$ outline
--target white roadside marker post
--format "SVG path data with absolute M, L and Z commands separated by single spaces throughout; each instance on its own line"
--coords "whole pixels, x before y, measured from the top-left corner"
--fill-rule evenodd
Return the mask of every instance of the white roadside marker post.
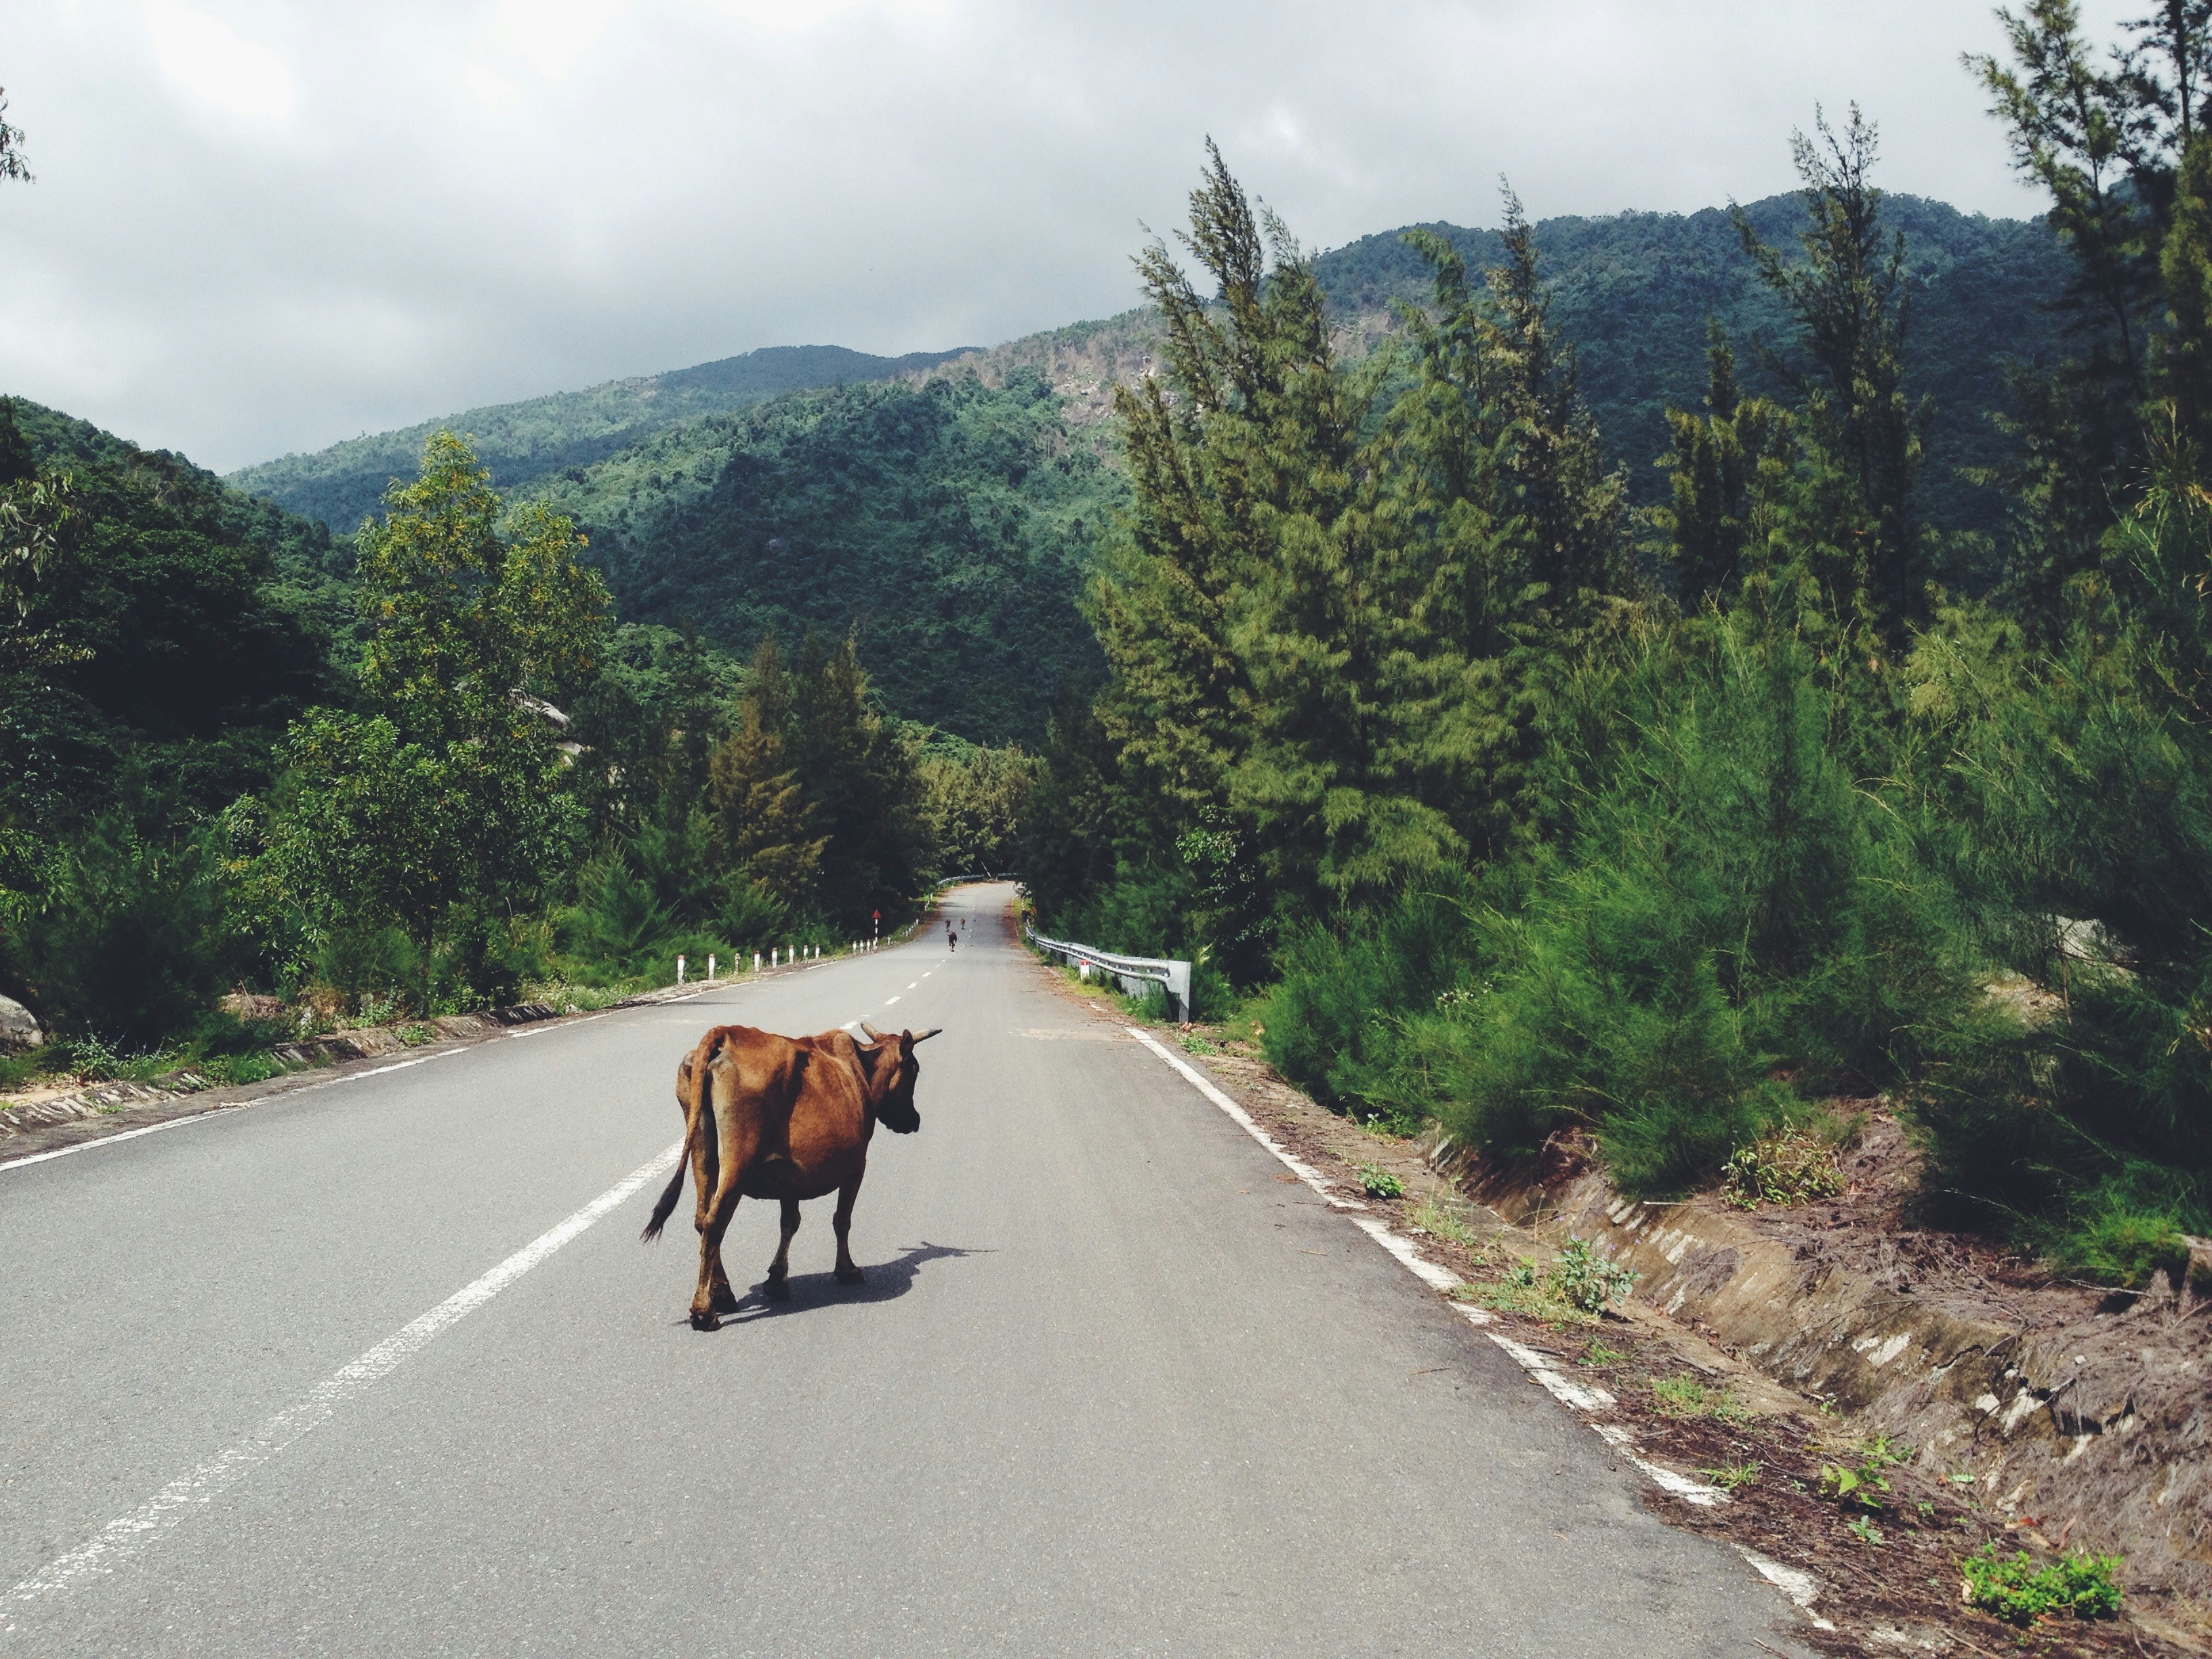
M 679 987 L 685 982 L 686 965 L 686 957 L 683 955 L 679 954 L 676 960 L 677 975 L 677 982 Z
M 712 983 L 715 978 L 717 965 L 717 956 L 710 952 L 708 962 L 707 979 L 708 983 Z

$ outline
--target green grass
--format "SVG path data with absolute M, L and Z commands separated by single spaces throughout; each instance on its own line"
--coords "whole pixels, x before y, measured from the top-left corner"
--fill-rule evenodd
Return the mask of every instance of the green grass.
M 1725 1422 L 1741 1421 L 1747 1415 L 1728 1387 L 1711 1387 L 1688 1376 L 1669 1376 L 1655 1379 L 1651 1387 L 1656 1405 L 1663 1414 L 1681 1418 L 1711 1417 Z
M 1698 1473 L 1714 1486 L 1725 1492 L 1733 1492 L 1757 1484 L 1760 1477 L 1761 1467 L 1756 1460 L 1699 1469 Z
M 1523 1257 L 1510 1268 L 1500 1279 L 1484 1285 L 1464 1287 L 1464 1295 L 1494 1310 L 1518 1315 L 1554 1328 L 1595 1323 L 1595 1316 L 1560 1299 L 1551 1288 L 1549 1279 L 1541 1273 L 1534 1259 Z
M 1408 1217 L 1412 1225 L 1468 1250 L 1480 1259 L 1488 1254 L 1489 1241 L 1462 1217 L 1432 1194 L 1424 1198 Z

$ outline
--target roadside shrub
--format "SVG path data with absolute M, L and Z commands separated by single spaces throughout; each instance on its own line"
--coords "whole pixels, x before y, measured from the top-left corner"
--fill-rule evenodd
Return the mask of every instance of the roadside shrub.
M 1972 984 L 1946 886 L 1922 867 L 1896 812 L 1854 786 L 1843 759 L 1875 745 L 1856 710 L 1796 639 L 1734 616 L 1687 626 L 1671 664 L 1617 687 L 1614 704 L 1577 717 L 1607 734 L 1571 772 L 1586 776 L 1591 793 L 1564 849 L 1529 861 L 1521 894 L 1472 915 L 1473 968 L 1460 987 L 1406 1008 L 1385 1097 L 1425 1101 L 1461 1137 L 1511 1159 L 1530 1159 L 1557 1133 L 1577 1126 L 1592 1131 L 1613 1181 L 1631 1194 L 1663 1194 L 1711 1182 L 1729 1156 L 1802 1112 L 1802 1091 L 1892 1085 L 1911 1073 L 1926 1052 L 1928 1027 L 1966 1002 Z
M 1735 1150 L 1723 1166 L 1721 1190 L 1727 1201 L 1739 1208 L 1753 1211 L 1764 1204 L 1786 1207 L 1838 1194 L 1844 1188 L 1833 1145 L 1825 1137 L 1803 1127 L 1784 1127 Z
M 423 979 L 416 945 L 398 927 L 387 923 L 366 922 L 335 929 L 316 942 L 312 959 L 314 981 L 334 994 L 338 1007 L 354 1010 L 374 1024 L 394 1006 L 418 1000 Z
M 1588 1240 L 1571 1236 L 1563 1248 L 1560 1260 L 1547 1277 L 1547 1286 L 1558 1299 L 1584 1313 L 1598 1314 L 1626 1296 L 1639 1274 L 1598 1254 Z
M 1968 1601 L 2010 1623 L 2025 1626 L 2048 1616 L 2069 1615 L 2079 1620 L 2117 1617 L 2124 1597 L 2116 1577 L 2122 1558 L 2078 1550 L 2039 1566 L 2025 1550 L 2004 1558 L 1993 1540 L 1960 1562 Z
M 1265 1004 L 1262 1049 L 1279 1071 L 1335 1110 L 1355 1107 L 1398 1118 L 1401 1127 L 1417 1127 L 1429 1103 L 1417 1095 L 1409 1097 L 1393 1079 L 1405 1012 L 1430 1003 L 1464 977 L 1474 951 L 1462 892 L 1416 890 L 1406 892 L 1379 915 L 1352 914 L 1330 925 L 1311 925 L 1291 933 L 1281 953 L 1281 978 Z
M 1358 1165 L 1355 1173 L 1366 1196 L 1376 1199 L 1395 1199 L 1403 1195 L 1405 1190 L 1402 1182 L 1393 1173 L 1371 1162 L 1363 1162 Z
M 1170 1020 L 1170 1005 L 1169 994 L 1164 986 L 1148 981 L 1141 990 L 1134 993 L 1115 992 L 1120 1006 L 1130 1018 L 1146 1024 L 1164 1024 Z M 1119 985 L 1109 976 L 1105 976 L 1109 985 Z
M 741 871 L 726 884 L 713 916 L 721 933 L 735 950 L 748 952 L 756 948 L 765 948 L 785 931 L 789 908 L 766 884 Z
M 577 903 L 568 917 L 567 944 L 576 953 L 625 970 L 660 952 L 662 945 L 678 926 L 675 915 L 657 895 L 653 883 L 636 869 L 621 846 L 610 844 L 588 860 L 579 872 Z
M 227 972 L 222 898 L 215 858 L 203 839 L 151 839 L 120 819 L 101 822 L 58 850 L 42 871 L 42 890 L 9 938 L 11 974 L 52 1027 L 65 1033 L 98 1034 L 127 1049 L 149 1049 L 199 1020 L 220 992 Z

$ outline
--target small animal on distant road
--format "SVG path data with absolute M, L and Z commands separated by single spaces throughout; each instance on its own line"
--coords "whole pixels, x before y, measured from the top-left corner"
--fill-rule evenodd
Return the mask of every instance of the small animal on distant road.
M 836 1192 L 836 1279 L 842 1284 L 861 1283 L 865 1275 L 850 1254 L 849 1231 L 854 1205 L 865 1176 L 868 1145 L 878 1121 L 896 1133 L 913 1133 L 921 1127 L 913 1092 L 920 1072 L 913 1050 L 939 1031 L 882 1033 L 861 1021 L 868 1042 L 858 1042 L 844 1030 L 796 1039 L 734 1024 L 711 1029 L 678 1066 L 675 1092 L 685 1121 L 684 1154 L 642 1233 L 645 1242 L 656 1240 L 676 1205 L 688 1170 L 696 1187 L 695 1225 L 701 1237 L 701 1264 L 689 1320 L 695 1329 L 713 1330 L 738 1304 L 721 1261 L 720 1245 L 740 1196 L 780 1200 L 782 1237 L 763 1289 L 771 1300 L 788 1299 L 788 1250 L 800 1224 L 799 1201 Z

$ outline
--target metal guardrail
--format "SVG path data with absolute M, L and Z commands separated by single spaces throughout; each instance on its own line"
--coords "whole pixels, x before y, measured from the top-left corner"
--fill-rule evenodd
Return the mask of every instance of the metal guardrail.
M 1084 945 L 1050 939 L 1024 924 L 1024 937 L 1033 946 L 1059 955 L 1073 963 L 1085 964 L 1112 975 L 1127 990 L 1131 982 L 1162 985 L 1168 994 L 1172 1018 L 1187 1021 L 1190 1017 L 1190 986 L 1192 963 L 1182 960 L 1141 958 L 1106 952 Z

